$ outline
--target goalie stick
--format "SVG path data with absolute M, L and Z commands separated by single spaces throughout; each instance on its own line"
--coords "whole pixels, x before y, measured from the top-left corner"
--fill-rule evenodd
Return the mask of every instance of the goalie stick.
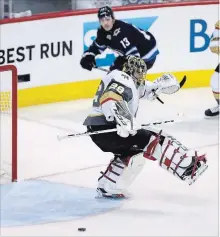
M 184 119 L 177 119 L 165 120 L 153 122 L 145 124 L 142 124 L 141 127 L 142 128 L 153 126 L 161 125 L 172 124 L 184 122 L 196 122 L 200 121 L 198 119 L 200 118 L 196 117 L 194 118 L 190 118 L 186 120 Z M 64 139 L 75 137 L 85 136 L 89 136 L 91 135 L 105 133 L 118 131 L 117 130 L 115 127 L 114 129 L 110 129 L 99 131 L 90 132 L 76 133 L 64 135 L 57 135 L 57 139 L 60 141 Z
M 58 134 L 57 139 L 60 141 L 64 139 L 70 138 L 74 137 L 87 136 L 98 134 L 104 133 L 115 132 L 118 130 L 115 128 L 114 129 L 110 129 L 99 131 L 90 132 L 76 133 L 64 135 L 59 135 Z M 182 122 L 182 120 L 177 120 L 171 119 L 173 120 L 167 120 L 155 122 L 150 123 L 146 124 L 142 124 L 141 127 L 142 128 L 152 126 L 162 125 L 164 124 L 173 123 Z

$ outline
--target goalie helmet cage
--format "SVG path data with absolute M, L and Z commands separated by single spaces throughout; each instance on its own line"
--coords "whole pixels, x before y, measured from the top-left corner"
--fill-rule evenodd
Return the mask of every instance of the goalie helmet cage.
M 3 65 L 5 66 L 0 66 L 0 87 L 2 83 L 3 84 L 4 84 L 4 80 L 11 80 L 10 82 L 11 87 L 9 93 L 8 91 L 9 97 L 10 98 L 5 100 L 7 100 L 6 102 L 0 101 L 0 113 L 4 113 L 1 108 L 2 103 L 8 103 L 7 106 L 9 108 L 11 115 L 10 113 L 11 119 L 11 125 L 10 123 L 11 129 L 11 168 L 10 166 L 11 172 L 11 176 L 10 178 L 12 182 L 16 182 L 17 180 L 17 84 L 18 82 L 17 77 L 18 79 L 17 72 L 17 68 L 13 65 Z M 11 75 L 10 78 L 4 78 L 3 73 L 4 72 L 10 72 Z M 0 100 L 1 98 L 1 93 L 2 95 L 1 88 L 0 89 Z M 1 139 L 5 139 L 3 138 L 1 133 Z M 8 113 L 8 111 L 5 112 Z

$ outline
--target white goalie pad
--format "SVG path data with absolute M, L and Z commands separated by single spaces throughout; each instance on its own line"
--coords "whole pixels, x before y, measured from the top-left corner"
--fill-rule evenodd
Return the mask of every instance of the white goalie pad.
M 186 182 L 190 185 L 195 182 L 198 177 L 208 168 L 207 162 L 205 154 L 199 155 L 197 151 L 191 150 L 188 149 L 172 136 L 166 136 L 162 145 L 160 144 L 161 132 L 160 132 L 157 137 L 153 136 L 151 138 L 149 144 L 145 147 L 144 152 L 144 157 L 151 160 L 157 160 L 162 168 L 168 171 L 178 178 Z
M 143 153 L 139 153 L 141 154 L 134 155 L 130 157 L 128 157 L 126 162 L 122 162 L 119 158 L 116 158 L 110 162 L 110 163 L 106 170 L 99 179 L 98 184 L 98 188 L 102 188 L 103 189 L 109 194 L 124 194 L 124 191 L 130 186 L 137 176 L 141 171 L 146 161 L 147 160 L 143 157 Z

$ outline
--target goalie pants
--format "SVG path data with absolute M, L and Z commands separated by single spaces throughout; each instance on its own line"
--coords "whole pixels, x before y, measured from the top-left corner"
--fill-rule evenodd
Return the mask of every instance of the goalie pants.
M 138 130 L 136 135 L 127 137 L 127 138 L 120 137 L 117 133 L 118 132 L 105 133 L 92 135 L 90 136 L 94 143 L 104 152 L 111 152 L 115 155 L 119 156 L 122 160 L 129 156 L 135 155 L 136 154 L 141 153 L 148 143 L 152 135 L 156 135 L 156 133 L 143 129 L 139 129 L 141 130 Z M 103 130 L 116 128 L 116 126 L 114 125 L 102 125 L 98 126 L 88 126 L 88 132 L 100 131 Z M 162 144 L 164 139 L 162 135 L 160 142 Z

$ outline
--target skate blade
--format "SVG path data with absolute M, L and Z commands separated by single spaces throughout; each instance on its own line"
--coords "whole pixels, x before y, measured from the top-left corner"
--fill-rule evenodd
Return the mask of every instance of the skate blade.
M 97 191 L 97 195 L 96 198 L 99 199 L 106 199 L 117 200 L 126 199 L 126 197 L 122 194 L 105 194 L 98 190 L 95 191 Z
M 188 177 L 184 180 L 190 185 L 192 185 L 205 171 L 208 167 L 207 163 L 206 165 L 205 163 L 202 167 L 201 166 L 199 170 L 198 170 L 193 178 L 189 177 Z
M 94 198 L 98 199 L 102 199 L 113 200 L 123 200 L 127 199 L 124 195 L 124 197 L 108 196 L 100 196 L 98 195 Z
M 209 120 L 212 119 L 212 120 L 219 119 L 219 113 L 218 115 L 212 116 L 210 116 L 204 115 L 204 118 Z

